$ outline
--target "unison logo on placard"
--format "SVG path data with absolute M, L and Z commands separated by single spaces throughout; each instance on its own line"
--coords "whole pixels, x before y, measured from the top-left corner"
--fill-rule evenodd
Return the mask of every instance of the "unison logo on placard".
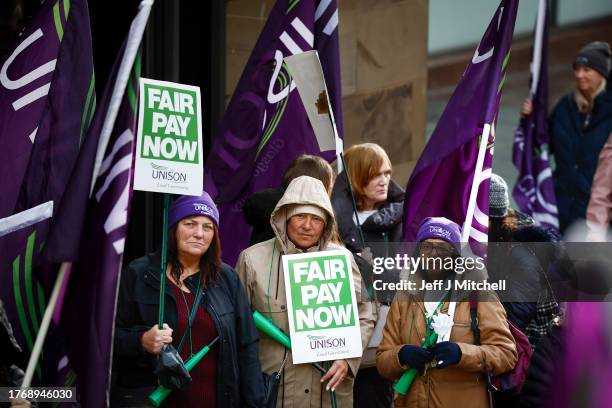
M 160 166 L 150 162 L 152 169 L 151 177 L 156 180 L 172 181 L 178 183 L 187 183 L 187 174 L 184 172 L 178 172 L 164 166 Z
M 323 349 L 334 349 L 341 348 L 346 346 L 346 339 L 343 337 L 319 336 L 308 335 L 309 341 L 310 349 L 314 350 Z

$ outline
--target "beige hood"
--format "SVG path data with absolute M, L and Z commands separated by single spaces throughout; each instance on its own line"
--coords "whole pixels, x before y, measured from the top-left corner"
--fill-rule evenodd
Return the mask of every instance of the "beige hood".
M 270 220 L 272 228 L 285 253 L 288 253 L 288 240 L 286 227 L 288 219 L 287 214 L 290 205 L 301 204 L 314 205 L 322 209 L 328 216 L 326 225 L 321 238 L 319 242 L 318 249 L 322 249 L 326 248 L 329 242 L 336 223 L 330 199 L 328 194 L 320 180 L 307 176 L 301 176 L 291 181 L 284 194 L 277 204 L 271 215 Z

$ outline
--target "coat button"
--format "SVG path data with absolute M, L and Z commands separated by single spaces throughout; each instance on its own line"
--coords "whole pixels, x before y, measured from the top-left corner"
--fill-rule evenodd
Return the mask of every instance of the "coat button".
M 286 306 L 285 308 L 285 305 L 282 305 L 280 306 L 281 310 L 285 310 Z
M 308 394 L 309 393 L 309 389 L 305 389 L 305 393 Z

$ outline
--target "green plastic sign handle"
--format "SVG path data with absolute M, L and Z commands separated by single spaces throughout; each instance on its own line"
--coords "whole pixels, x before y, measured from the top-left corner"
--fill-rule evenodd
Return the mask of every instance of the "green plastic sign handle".
M 394 389 L 398 394 L 405 395 L 407 394 L 412 384 L 418 373 L 417 369 L 410 369 L 404 372 L 404 373 L 396 383 L 394 386 Z M 423 348 L 429 348 L 433 346 L 437 341 L 438 336 L 436 332 L 432 332 L 422 345 Z
M 291 349 L 291 342 L 289 337 L 277 326 L 272 322 L 266 318 L 258 311 L 254 311 L 253 316 L 256 327 L 289 350 Z
M 191 371 L 202 359 L 210 350 L 215 343 L 219 340 L 218 335 L 212 342 L 205 346 L 197 353 L 190 358 L 185 362 L 185 366 L 188 371 Z M 148 398 L 150 403 L 155 407 L 160 407 L 163 402 L 169 395 L 173 390 L 164 387 L 160 385 L 154 392 L 150 394 Z

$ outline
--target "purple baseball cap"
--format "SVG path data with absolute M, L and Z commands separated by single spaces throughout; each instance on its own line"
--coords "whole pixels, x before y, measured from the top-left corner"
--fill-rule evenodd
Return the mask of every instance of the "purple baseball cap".
M 417 234 L 416 242 L 421 242 L 427 239 L 434 238 L 443 240 L 453 245 L 459 254 L 461 253 L 461 231 L 459 226 L 454 222 L 444 217 L 429 217 L 424 219 L 419 228 Z
M 219 212 L 213 200 L 207 192 L 203 192 L 202 196 L 182 196 L 173 202 L 169 210 L 168 223 L 168 228 L 172 227 L 181 220 L 189 216 L 206 216 L 212 219 L 218 229 L 219 225 Z

